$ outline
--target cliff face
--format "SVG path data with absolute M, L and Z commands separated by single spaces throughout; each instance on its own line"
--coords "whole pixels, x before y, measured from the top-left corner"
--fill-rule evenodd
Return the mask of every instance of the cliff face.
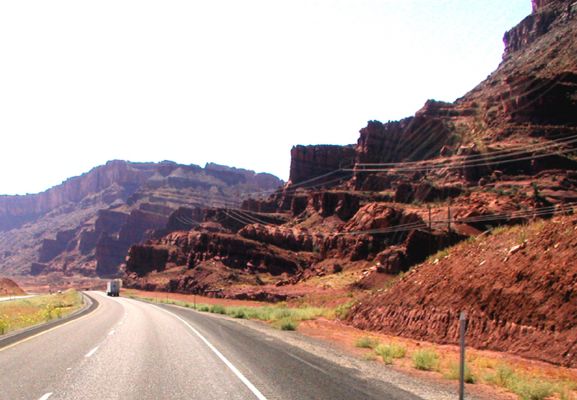
M 399 121 L 390 122 L 383 124 L 377 121 L 370 121 L 366 127 L 361 129 L 356 148 L 356 163 L 385 163 L 418 160 L 438 155 L 440 150 L 448 140 L 451 132 L 447 125 L 449 121 L 445 114 L 438 111 L 441 109 L 445 110 L 452 107 L 446 103 L 430 101 L 415 116 Z
M 532 0 L 533 9 L 533 13 L 527 17 L 518 25 L 505 34 L 504 39 L 506 49 L 504 55 L 505 58 L 509 57 L 512 53 L 523 49 L 551 30 L 554 25 L 565 22 L 573 17 L 575 12 L 577 12 L 577 6 L 573 0 Z
M 569 7 L 576 2 L 573 0 L 532 0 L 533 14 L 538 13 L 543 11 L 548 8 L 552 7 L 560 9 Z
M 268 190 L 278 187 L 283 183 L 271 174 L 257 174 L 251 171 L 207 163 L 206 169 L 193 165 L 179 165 L 173 162 L 151 163 L 133 163 L 121 161 L 112 161 L 81 176 L 70 179 L 58 186 L 38 194 L 22 196 L 0 196 L 0 270 L 6 273 L 25 273 L 40 274 L 52 272 L 105 276 L 117 274 L 119 266 L 124 260 L 131 245 L 152 237 L 154 231 L 163 229 L 167 226 L 171 213 L 183 206 L 206 207 L 240 202 L 240 196 L 246 192 Z M 188 221 L 186 216 L 175 221 Z
M 306 146 L 298 145 L 292 148 L 291 153 L 290 182 L 293 184 L 298 184 L 311 178 L 320 176 L 341 168 L 350 167 L 354 160 L 355 155 L 354 148 L 350 146 L 324 145 Z M 333 174 L 325 179 L 325 181 L 332 180 L 336 177 Z M 316 184 L 322 183 L 322 180 L 313 182 Z
M 30 219 L 48 212 L 66 204 L 79 202 L 91 194 L 98 193 L 116 184 L 124 190 L 124 196 L 130 193 L 131 187 L 137 187 L 143 184 L 154 172 L 156 165 L 152 164 L 133 164 L 122 161 L 111 161 L 105 165 L 96 168 L 81 176 L 69 179 L 58 186 L 38 194 L 19 196 L 0 196 L 0 230 L 5 230 L 18 226 L 19 222 Z

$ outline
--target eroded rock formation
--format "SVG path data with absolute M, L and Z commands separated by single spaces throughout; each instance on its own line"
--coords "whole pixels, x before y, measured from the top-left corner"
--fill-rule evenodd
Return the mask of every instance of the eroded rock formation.
M 40 194 L 21 196 L 0 196 L 0 270 L 9 273 L 27 273 L 38 274 L 58 272 L 70 275 L 77 273 L 106 276 L 118 274 L 130 246 L 152 237 L 158 231 L 175 229 L 179 219 L 188 221 L 190 214 L 176 215 L 169 221 L 171 214 L 180 208 L 193 210 L 230 203 L 240 203 L 239 196 L 246 192 L 275 189 L 283 183 L 271 174 L 257 174 L 251 171 L 210 164 L 204 168 L 194 165 L 181 165 L 167 161 L 160 163 L 133 163 L 122 161 L 112 161 L 81 176 L 70 179 L 58 186 Z

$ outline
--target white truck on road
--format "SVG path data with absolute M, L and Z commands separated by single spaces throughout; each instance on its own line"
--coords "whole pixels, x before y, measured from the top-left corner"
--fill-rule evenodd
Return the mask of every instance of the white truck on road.
M 114 279 L 107 282 L 107 288 L 106 292 L 107 296 L 118 297 L 120 292 L 120 289 L 122 281 L 119 279 Z

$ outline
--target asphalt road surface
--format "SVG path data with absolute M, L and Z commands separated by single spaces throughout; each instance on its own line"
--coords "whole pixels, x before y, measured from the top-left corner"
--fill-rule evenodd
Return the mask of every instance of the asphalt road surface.
M 113 399 L 200 399 L 204 400 L 221 399 L 329 399 L 333 400 L 370 399 L 412 400 L 419 398 L 389 384 L 363 379 L 353 370 L 339 365 L 232 320 L 215 317 L 176 307 L 155 305 L 124 298 L 108 298 L 100 293 L 90 292 L 100 305 L 95 311 L 83 317 L 4 348 L 0 350 L 0 400 Z
M 14 296 L 0 297 L 0 302 L 6 301 L 10 301 L 29 298 L 34 297 L 38 296 L 36 295 L 24 295 L 22 296 Z

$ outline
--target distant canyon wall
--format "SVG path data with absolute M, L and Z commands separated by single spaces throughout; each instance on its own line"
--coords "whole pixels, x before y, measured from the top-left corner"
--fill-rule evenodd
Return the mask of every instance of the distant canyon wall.
M 41 193 L 17 196 L 0 196 L 0 230 L 10 229 L 25 219 L 37 216 L 45 213 L 71 202 L 79 202 L 87 196 L 94 193 L 98 193 L 114 184 L 121 186 L 131 186 L 136 187 L 141 185 L 154 173 L 153 164 L 135 164 L 122 161 L 110 161 L 106 165 L 95 168 L 83 175 L 69 179 L 59 185 Z

